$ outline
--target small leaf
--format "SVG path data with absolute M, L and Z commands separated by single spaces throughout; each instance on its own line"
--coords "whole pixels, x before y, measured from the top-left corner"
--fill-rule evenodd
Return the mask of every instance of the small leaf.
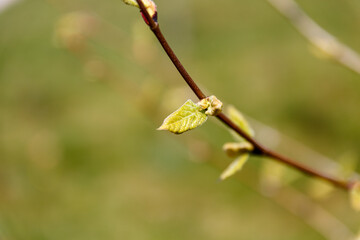
M 229 106 L 227 110 L 228 110 L 229 118 L 237 125 L 248 134 L 248 135 L 253 137 L 255 135 L 253 130 L 250 126 L 250 125 L 241 113 L 234 107 L 233 106 Z
M 196 104 L 190 100 L 189 100 L 177 110 L 170 115 L 165 119 L 163 123 L 157 130 L 167 130 L 171 132 L 176 134 L 180 134 L 184 132 L 195 128 L 203 124 L 207 120 L 207 116 L 201 108 Z
M 139 7 L 138 3 L 134 0 L 123 0 L 124 3 L 132 6 Z
M 238 172 L 242 169 L 244 165 L 247 161 L 249 157 L 249 154 L 247 153 L 240 156 L 229 165 L 221 175 L 220 178 L 220 180 L 224 180 L 228 178 Z
M 233 142 L 231 143 L 225 143 L 223 147 L 224 152 L 230 157 L 237 157 L 245 153 L 248 153 L 253 151 L 254 149 L 253 145 L 251 143 L 245 142 L 239 142 L 233 143 Z
M 360 182 L 356 182 L 351 189 L 350 194 L 350 198 L 351 204 L 354 210 L 356 211 L 360 211 Z

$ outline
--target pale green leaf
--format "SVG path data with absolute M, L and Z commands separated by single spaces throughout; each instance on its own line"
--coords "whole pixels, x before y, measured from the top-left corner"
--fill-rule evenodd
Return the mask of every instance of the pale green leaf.
M 247 153 L 240 156 L 229 165 L 221 175 L 220 178 L 222 180 L 224 180 L 228 178 L 238 172 L 242 169 L 244 165 L 247 161 L 249 157 L 249 154 Z
M 254 137 L 254 132 L 250 125 L 244 117 L 235 107 L 231 106 L 229 106 L 227 110 L 228 110 L 229 118 L 238 126 L 250 136 Z
M 248 153 L 253 151 L 254 149 L 253 145 L 251 143 L 247 142 L 237 142 L 233 143 L 233 142 L 231 143 L 225 143 L 223 147 L 224 152 L 230 157 L 237 157 L 245 153 Z
M 139 7 L 138 3 L 134 0 L 123 0 L 124 3 L 132 6 Z
M 360 211 L 360 182 L 357 182 L 352 188 L 350 192 L 350 198 L 351 204 L 354 210 L 356 211 Z
M 176 134 L 180 134 L 184 132 L 195 128 L 203 124 L 207 120 L 207 116 L 201 108 L 196 104 L 190 100 L 189 100 L 177 110 L 170 115 L 165 119 L 163 123 L 157 130 L 167 130 L 171 132 Z

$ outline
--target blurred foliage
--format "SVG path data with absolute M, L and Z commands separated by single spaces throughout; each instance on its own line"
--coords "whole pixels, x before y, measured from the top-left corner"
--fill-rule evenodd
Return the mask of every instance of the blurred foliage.
M 234 180 L 218 183 L 219 166 L 226 166 L 230 161 L 221 150 L 222 143 L 232 140 L 230 134 L 214 121 L 181 136 L 155 131 L 168 112 L 179 106 L 188 98 L 196 99 L 186 87 L 135 9 L 125 6 L 122 1 L 68 0 L 24 0 L 0 14 L 0 239 L 143 239 L 277 239 L 304 239 L 315 240 L 324 238 L 303 220 L 284 209 L 278 201 L 273 201 L 259 193 L 257 186 L 262 160 L 253 157 L 239 175 L 239 181 Z M 225 102 L 231 103 L 244 112 L 334 159 L 340 159 L 350 151 L 355 159 L 360 155 L 360 111 L 360 77 L 338 65 L 318 59 L 308 50 L 307 43 L 296 31 L 263 0 L 230 1 L 219 9 L 219 1 L 197 0 L 170 1 L 158 0 L 159 20 L 164 32 L 189 71 L 202 86 Z M 360 5 L 354 0 L 302 0 L 298 3 L 324 27 L 354 49 L 360 52 L 358 28 L 360 23 Z M 346 224 L 355 233 L 358 229 L 359 216 L 351 211 L 346 194 L 337 190 L 326 198 L 316 201 Z M 76 33 L 68 32 L 64 36 L 76 37 L 75 41 L 59 41 L 59 23 L 74 12 L 86 17 L 84 22 L 74 24 Z M 291 181 L 297 189 L 306 190 L 308 178 L 302 176 Z M 292 149 L 289 154 L 301 160 L 303 153 Z M 283 153 L 291 148 L 279 148 Z

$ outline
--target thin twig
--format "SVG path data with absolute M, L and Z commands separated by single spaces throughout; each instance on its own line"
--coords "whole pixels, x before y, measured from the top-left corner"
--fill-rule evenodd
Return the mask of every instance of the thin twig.
M 349 47 L 342 43 L 338 41 L 335 37 L 325 30 L 304 12 L 294 0 L 267 0 L 267 2 L 277 10 L 282 15 L 289 20 L 289 21 L 295 28 L 298 32 L 304 36 L 306 40 L 307 40 L 316 47 L 324 52 L 331 59 L 332 59 L 341 65 L 349 69 L 358 74 L 360 74 L 360 57 L 358 53 Z
M 316 202 L 312 200 L 304 194 L 289 186 L 284 186 L 281 190 L 279 189 L 271 195 L 263 193 L 259 188 L 258 184 L 251 180 L 246 180 L 243 175 L 237 175 L 237 180 L 241 180 L 244 184 L 265 197 L 277 203 L 281 207 L 288 211 L 297 215 L 312 228 L 324 236 L 327 240 L 355 240 L 354 234 L 350 231 L 346 225 L 340 221 L 333 215 Z M 113 69 L 110 68 L 106 70 L 116 75 L 106 73 L 105 81 L 126 96 L 126 100 L 133 104 L 134 104 L 136 97 L 135 93 L 139 86 L 132 85 L 135 83 L 127 78 L 113 72 Z M 89 56 L 93 53 L 90 49 L 86 49 L 86 51 L 82 52 L 83 56 L 75 55 L 77 57 L 85 64 L 93 58 Z M 105 24 L 105 27 L 109 27 L 113 30 L 118 31 L 122 30 L 115 27 L 109 22 L 97 16 L 97 20 Z M 224 162 L 216 161 L 220 163 L 216 165 L 215 161 L 208 161 L 209 165 L 218 169 L 222 169 Z M 250 121 L 262 128 L 270 129 L 271 128 L 253 119 Z M 300 145 L 301 151 L 304 151 L 302 143 L 294 143 L 294 140 L 286 138 L 287 143 L 289 141 L 296 145 Z M 318 153 L 312 152 L 312 149 L 306 149 L 317 157 Z M 212 159 L 220 159 L 219 156 L 212 156 Z M 135 107 L 142 108 L 140 104 L 135 104 Z M 153 115 L 146 115 L 152 120 Z M 309 210 L 303 212 L 304 206 Z M 271 131 L 276 131 L 276 134 L 281 134 L 272 128 Z M 129 61 L 134 60 L 127 56 Z M 120 77 L 122 81 L 116 81 Z M 296 211 L 300 207 L 302 211 Z M 183 141 L 180 143 L 184 144 L 187 143 Z M 196 155 L 198 152 L 191 152 Z M 190 149 L 190 151 L 194 151 L 196 149 Z M 145 67 L 148 65 L 144 65 L 140 67 Z M 269 184 L 272 182 L 267 182 L 265 183 Z M 309 213 L 317 213 L 314 215 Z M 116 48 L 111 50 L 116 51 Z M 55 6 L 59 9 L 61 7 Z M 0 240 L 2 235 L 0 233 Z M 122 36 L 126 38 L 128 36 Z M 129 89 L 129 83 L 131 86 Z M 333 164 L 335 162 L 329 162 Z M 200 139 L 194 140 L 199 141 Z
M 266 148 L 259 143 L 253 138 L 248 135 L 240 128 L 229 118 L 225 114 L 221 113 L 222 114 L 217 115 L 217 118 L 231 129 L 233 130 L 249 142 L 254 145 L 254 150 L 253 154 L 262 155 L 260 156 L 268 157 L 283 163 L 292 167 L 308 175 L 323 179 L 342 189 L 347 190 L 351 189 L 354 183 L 353 182 L 335 178 L 319 171 L 308 167 Z M 165 51 L 183 78 L 195 94 L 200 100 L 207 96 L 202 92 L 198 86 L 185 69 L 167 42 L 159 27 L 159 23 L 154 21 L 147 11 L 142 1 L 143 0 L 136 0 L 142 12 L 149 24 L 150 28 L 157 38 Z

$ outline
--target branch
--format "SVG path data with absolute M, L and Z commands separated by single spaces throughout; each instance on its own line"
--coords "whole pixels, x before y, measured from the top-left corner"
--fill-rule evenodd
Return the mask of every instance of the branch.
M 268 157 L 283 163 L 292 167 L 308 175 L 323 179 L 336 186 L 345 190 L 350 190 L 354 184 L 354 181 L 338 179 L 332 176 L 330 176 L 315 169 L 310 168 L 295 161 L 266 148 L 254 139 L 247 134 L 240 128 L 229 118 L 225 114 L 221 113 L 216 117 L 227 126 L 249 142 L 254 145 L 254 149 L 253 154 L 260 155 L 258 156 Z M 159 27 L 159 23 L 151 17 L 146 9 L 142 0 L 136 0 L 147 23 L 154 34 L 172 62 L 186 82 L 195 94 L 200 100 L 207 97 L 201 90 L 183 66 L 167 42 Z
M 338 41 L 335 37 L 325 30 L 320 26 L 303 11 L 294 0 L 267 0 L 268 3 L 278 10 L 279 13 L 289 20 L 298 32 L 304 36 L 306 40 L 325 53 L 329 58 L 334 60 L 341 65 L 349 69 L 358 74 L 360 74 L 360 58 L 359 54 L 349 47 Z

